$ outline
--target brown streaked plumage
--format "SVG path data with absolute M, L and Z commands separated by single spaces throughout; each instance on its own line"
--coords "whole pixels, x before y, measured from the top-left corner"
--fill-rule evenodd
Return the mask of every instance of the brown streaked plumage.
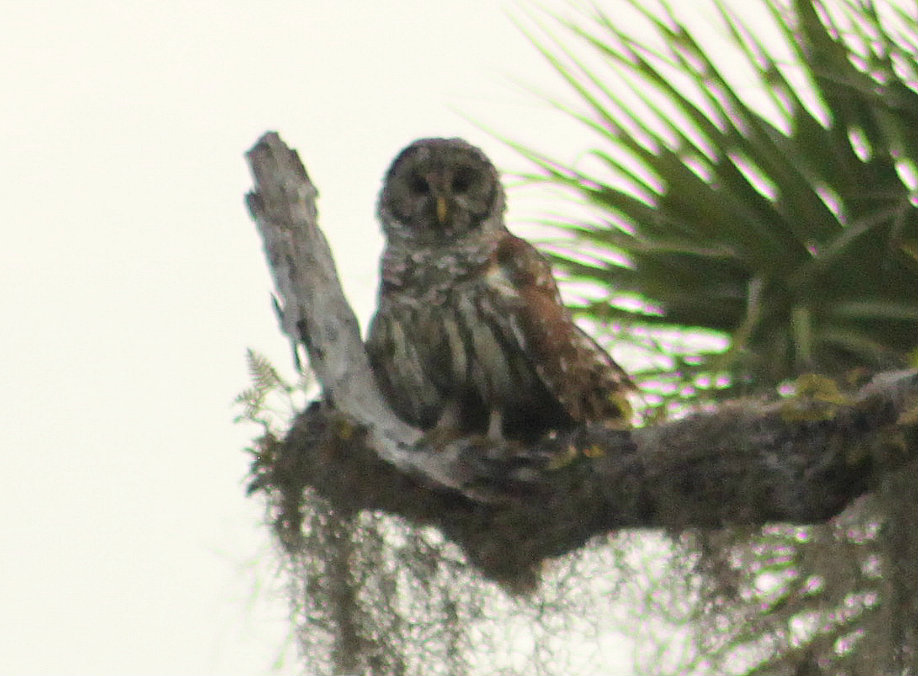
M 392 408 L 407 422 L 422 428 L 532 440 L 550 430 L 591 422 L 627 428 L 629 415 L 625 393 L 633 387 L 626 374 L 600 346 L 576 325 L 563 304 L 547 260 L 529 243 L 511 234 L 503 224 L 504 195 L 496 169 L 480 150 L 460 139 L 422 139 L 411 144 L 397 156 L 387 173 L 379 202 L 379 215 L 387 242 L 383 257 L 378 310 L 370 326 L 367 347 L 375 375 Z

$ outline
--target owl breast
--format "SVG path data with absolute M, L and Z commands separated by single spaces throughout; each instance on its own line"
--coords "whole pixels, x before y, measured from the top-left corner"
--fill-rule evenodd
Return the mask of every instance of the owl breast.
M 485 433 L 492 413 L 499 412 L 503 421 L 503 432 L 510 437 L 536 436 L 546 429 L 563 425 L 570 420 L 542 383 L 519 341 L 519 330 L 514 324 L 520 300 L 512 288 L 493 274 L 475 275 L 447 284 L 425 285 L 425 293 L 409 290 L 385 294 L 371 328 L 368 348 L 379 383 L 398 414 L 406 421 L 425 429 L 438 425 L 447 410 L 462 431 L 468 433 Z

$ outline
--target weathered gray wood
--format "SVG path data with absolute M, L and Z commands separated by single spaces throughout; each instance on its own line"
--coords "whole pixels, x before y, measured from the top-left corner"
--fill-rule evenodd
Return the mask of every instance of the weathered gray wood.
M 817 405 L 817 416 L 802 402 L 768 403 L 756 400 L 733 402 L 711 412 L 625 433 L 599 428 L 576 429 L 527 448 L 517 444 L 496 445 L 482 438 L 448 440 L 435 449 L 427 447 L 420 433 L 394 417 L 375 385 L 355 318 L 342 293 L 329 248 L 316 223 L 315 190 L 296 154 L 269 132 L 248 153 L 256 188 L 248 197 L 249 208 L 261 232 L 280 298 L 285 332 L 305 345 L 313 369 L 325 392 L 324 402 L 305 411 L 263 462 L 256 463 L 253 487 L 282 495 L 279 503 L 296 506 L 303 488 L 313 488 L 341 510 L 379 509 L 441 528 L 488 575 L 517 584 L 543 559 L 581 546 L 591 536 L 623 528 L 686 528 L 781 522 L 804 524 L 825 521 L 876 484 L 884 474 L 917 462 L 915 405 L 918 400 L 918 371 L 883 374 L 843 404 Z M 278 520 L 297 529 L 295 509 Z
M 275 132 L 267 132 L 246 154 L 256 188 L 246 196 L 247 206 L 258 227 L 279 298 L 282 328 L 290 338 L 305 345 L 311 366 L 323 388 L 326 399 L 334 402 L 336 409 L 349 415 L 354 422 L 369 429 L 372 442 L 380 457 L 404 472 L 435 485 L 461 489 L 452 467 L 455 459 L 448 453 L 426 456 L 412 452 L 411 448 L 419 439 L 421 433 L 401 422 L 388 407 L 376 386 L 360 336 L 358 322 L 343 293 L 329 246 L 317 223 L 316 190 L 296 152 L 288 147 Z

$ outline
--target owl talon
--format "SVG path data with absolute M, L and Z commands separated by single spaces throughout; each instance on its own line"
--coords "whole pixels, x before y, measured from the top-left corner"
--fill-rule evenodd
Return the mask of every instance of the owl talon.
M 570 464 L 578 457 L 579 453 L 577 448 L 573 444 L 569 444 L 562 453 L 554 456 L 550 459 L 546 466 L 547 471 L 556 471 Z
M 454 427 L 441 427 L 437 426 L 424 433 L 419 443 L 430 448 L 437 451 L 441 450 L 450 443 L 467 436 L 461 429 Z
M 489 419 L 489 423 L 486 438 L 494 444 L 500 444 L 504 442 L 505 438 L 503 434 L 503 413 L 499 410 L 496 409 L 491 411 Z

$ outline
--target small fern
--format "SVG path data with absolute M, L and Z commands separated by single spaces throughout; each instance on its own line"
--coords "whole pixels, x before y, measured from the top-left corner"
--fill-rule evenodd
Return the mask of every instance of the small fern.
M 250 473 L 252 478 L 247 492 L 251 493 L 262 487 L 274 464 L 277 445 L 297 412 L 303 409 L 307 400 L 315 394 L 315 380 L 308 368 L 300 368 L 300 376 L 297 384 L 292 384 L 282 377 L 277 368 L 262 354 L 248 347 L 245 361 L 253 384 L 237 394 L 232 403 L 242 409 L 234 418 L 235 423 L 251 423 L 260 427 L 260 432 L 244 450 L 253 457 Z

